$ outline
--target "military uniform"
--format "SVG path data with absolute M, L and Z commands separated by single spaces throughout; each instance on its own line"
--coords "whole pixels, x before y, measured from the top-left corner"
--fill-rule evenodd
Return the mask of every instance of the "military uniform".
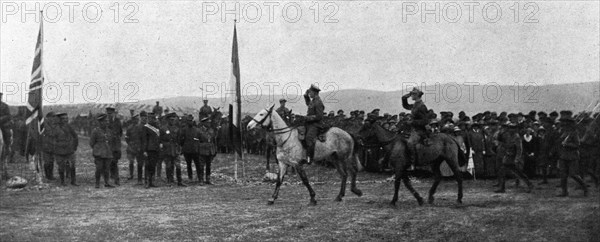
M 64 123 L 62 122 L 54 128 L 49 137 L 51 141 L 54 148 L 53 149 L 54 159 L 58 166 L 60 180 L 62 185 L 64 185 L 65 176 L 67 172 L 71 180 L 71 184 L 77 186 L 76 182 L 75 169 L 75 164 L 76 160 L 74 156 L 78 146 L 78 137 L 75 131 L 68 123 Z M 65 112 L 57 115 L 59 117 L 66 116 Z
M 196 169 L 197 175 L 199 182 L 204 182 L 203 173 L 200 169 L 200 158 L 199 154 L 200 138 L 200 132 L 199 128 L 194 126 L 192 122 L 193 118 L 187 122 L 191 122 L 187 126 L 182 128 L 179 138 L 179 143 L 182 148 L 182 152 L 184 157 L 186 161 L 187 167 L 188 178 L 191 182 L 193 179 L 192 161 Z
M 110 166 L 110 176 L 115 181 L 115 185 L 119 186 L 120 184 L 119 171 L 118 162 L 121 157 L 121 139 L 123 132 L 122 125 L 121 121 L 117 117 L 111 118 L 107 116 L 109 130 L 112 132 L 112 139 L 110 143 L 112 152 L 113 152 L 113 157 Z M 107 113 L 112 111 L 113 112 L 115 111 L 114 108 L 107 108 Z
M 304 95 L 305 102 L 308 107 L 305 125 L 306 126 L 305 143 L 307 147 L 307 155 L 311 162 L 314 156 L 314 151 L 317 137 L 319 133 L 319 129 L 321 129 L 322 125 L 324 106 L 318 94 L 318 92 L 321 90 L 314 86 L 312 84 L 310 90 L 316 93 L 312 101 L 308 94 Z
M 90 145 L 92 148 L 95 161 L 96 169 L 95 176 L 96 184 L 96 188 L 99 188 L 100 180 L 101 176 L 104 177 L 105 187 L 113 187 L 109 183 L 109 167 L 113 158 L 113 154 L 110 142 L 113 140 L 113 132 L 107 127 L 101 124 L 101 126 L 95 128 L 92 132 L 90 139 Z M 98 120 L 105 122 L 106 117 L 105 113 L 98 116 Z
M 290 121 L 288 115 L 290 114 L 290 110 L 286 107 L 283 105 L 287 102 L 285 99 L 281 99 L 280 102 L 281 106 L 276 109 L 277 114 L 287 123 Z
M 44 131 L 41 135 L 42 151 L 42 155 L 44 170 L 45 175 L 48 180 L 53 180 L 55 179 L 53 175 L 54 167 L 54 149 L 51 136 L 52 137 L 57 125 L 55 119 L 56 118 L 54 112 L 50 112 L 46 114 Z
M 158 116 L 156 117 L 160 117 L 161 116 L 163 112 L 163 109 L 160 105 L 159 107 L 159 102 L 157 102 L 155 106 L 154 106 L 152 111 L 153 115 Z
M 211 171 L 211 167 L 212 161 L 216 155 L 216 149 L 215 142 L 216 134 L 214 130 L 207 127 L 210 121 L 207 117 L 200 122 L 204 125 L 199 128 L 200 133 L 199 142 L 199 148 L 200 168 L 198 172 L 200 174 L 199 177 L 200 182 L 202 182 L 202 178 L 205 178 L 205 184 L 212 184 L 210 180 Z
M 176 125 L 171 123 L 164 126 L 160 129 L 160 142 L 162 147 L 161 152 L 165 162 L 166 167 L 167 181 L 169 184 L 174 182 L 173 176 L 174 168 L 176 173 L 177 183 L 178 185 L 182 185 L 181 168 L 178 158 L 180 153 L 180 149 L 178 140 L 179 136 L 179 127 Z M 178 117 L 173 113 L 167 115 L 167 119 L 173 119 Z
M 141 135 L 141 147 L 142 151 L 146 153 L 146 178 L 147 180 L 146 187 L 155 187 L 153 180 L 155 173 L 156 164 L 160 157 L 160 129 L 156 127 L 156 122 L 150 122 L 147 124 L 145 124 Z M 155 115 L 156 114 L 150 113 L 149 116 Z
M 137 162 L 138 183 L 142 183 L 143 170 L 144 162 L 143 152 L 141 149 L 141 133 L 143 129 L 143 124 L 139 123 L 135 120 L 136 121 L 131 122 L 129 127 L 127 128 L 126 133 L 125 140 L 127 144 L 127 157 L 130 163 L 129 162 L 130 175 L 129 179 L 133 179 L 134 175 L 134 168 L 136 160 Z
M 202 106 L 199 111 L 199 120 L 201 120 L 207 117 L 210 117 L 213 111 L 211 107 L 206 103 Z
M 510 171 L 520 178 L 524 180 L 528 186 L 528 193 L 530 193 L 533 188 L 533 184 L 529 181 L 528 177 L 517 168 L 517 163 L 523 163 L 523 158 L 522 154 L 523 150 L 522 145 L 521 138 L 516 131 L 516 124 L 509 124 L 509 129 L 513 129 L 513 131 L 508 131 L 503 135 L 499 137 L 499 141 L 502 143 L 503 151 L 502 164 L 502 168 L 499 173 L 500 183 L 500 188 L 494 192 L 501 193 L 505 193 L 505 176 L 506 171 Z
M 562 192 L 558 196 L 568 196 L 567 180 L 569 176 L 578 183 L 584 191 L 584 196 L 587 196 L 588 190 L 583 180 L 579 175 L 579 165 L 580 155 L 579 151 L 580 145 L 579 135 L 575 125 L 575 121 L 572 117 L 572 111 L 560 111 L 561 116 L 560 121 L 563 128 L 559 139 L 560 143 L 559 152 L 559 165 L 561 173 L 561 184 L 560 184 Z
M 416 147 L 418 142 L 428 135 L 428 132 L 426 127 L 429 123 L 428 109 L 421 99 L 418 100 L 411 104 L 408 103 L 408 97 L 415 94 L 421 97 L 424 93 L 415 87 L 411 92 L 407 95 L 402 96 L 402 104 L 404 109 L 411 110 L 412 120 L 411 125 L 413 129 L 417 135 L 411 135 L 407 142 L 410 150 L 409 155 L 409 159 L 412 161 L 413 165 L 417 165 L 418 161 Z

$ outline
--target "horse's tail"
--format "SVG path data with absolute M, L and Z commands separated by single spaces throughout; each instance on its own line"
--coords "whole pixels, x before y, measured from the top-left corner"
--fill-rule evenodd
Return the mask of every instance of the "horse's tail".
M 360 140 L 354 135 L 350 134 L 350 135 L 352 138 L 354 144 L 353 146 L 352 157 L 355 161 L 356 163 L 357 171 L 363 171 L 364 169 L 363 165 L 361 163 L 358 152 L 362 150 L 362 146 Z

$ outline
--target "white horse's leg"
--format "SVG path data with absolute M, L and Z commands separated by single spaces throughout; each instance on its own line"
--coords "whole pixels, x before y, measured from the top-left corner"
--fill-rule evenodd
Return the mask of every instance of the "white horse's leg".
M 305 185 L 309 192 L 310 196 L 310 201 L 309 205 L 316 205 L 315 194 L 315 193 L 311 186 L 310 186 L 308 178 L 302 166 L 303 165 L 299 165 L 295 167 L 297 172 L 301 179 L 304 185 Z
M 285 175 L 287 171 L 288 165 L 281 162 L 278 162 L 279 167 L 279 171 L 278 178 L 276 183 L 276 187 L 272 196 L 272 198 L 268 201 L 268 205 L 270 205 L 274 204 L 274 201 L 278 198 L 278 194 Z
M 331 157 L 334 159 L 334 163 L 337 170 L 341 178 L 341 184 L 340 191 L 338 195 L 335 199 L 335 201 L 342 201 L 342 199 L 345 195 L 346 186 L 348 174 L 347 173 L 347 167 L 345 163 L 343 163 L 347 161 L 342 161 L 337 154 L 336 154 Z

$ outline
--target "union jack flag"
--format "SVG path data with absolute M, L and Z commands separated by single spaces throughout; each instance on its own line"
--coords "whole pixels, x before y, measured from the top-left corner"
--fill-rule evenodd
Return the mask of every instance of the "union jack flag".
M 43 39 L 43 21 L 40 21 L 40 27 L 38 35 L 33 64 L 31 78 L 31 82 L 29 88 L 27 107 L 29 112 L 28 113 L 28 117 L 25 123 L 28 125 L 32 123 L 37 123 L 38 132 L 41 133 L 44 131 L 44 125 L 43 127 L 44 119 L 42 109 L 42 87 L 44 82 L 43 65 L 42 61 Z

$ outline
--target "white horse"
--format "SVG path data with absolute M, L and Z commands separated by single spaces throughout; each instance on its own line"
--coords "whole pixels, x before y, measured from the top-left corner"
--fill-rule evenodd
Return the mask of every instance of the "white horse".
M 272 197 L 268 202 L 269 206 L 277 199 L 280 187 L 287 170 L 288 166 L 294 166 L 303 183 L 308 189 L 310 196 L 310 205 L 316 205 L 315 193 L 310 185 L 301 161 L 307 159 L 307 153 L 298 137 L 298 129 L 293 127 L 288 127 L 282 118 L 275 112 L 273 112 L 274 105 L 269 108 L 261 111 L 251 120 L 247 126 L 248 130 L 260 126 L 267 127 L 268 130 L 274 134 L 277 146 L 276 151 L 279 167 L 279 172 L 275 190 Z M 336 127 L 333 127 L 326 132 L 326 142 L 317 141 L 315 147 L 314 161 L 324 160 L 328 158 L 332 161 L 341 177 L 341 189 L 335 201 L 341 201 L 345 194 L 347 177 L 349 173 L 351 180 L 351 191 L 357 195 L 362 197 L 362 192 L 356 186 L 356 174 L 360 168 L 360 163 L 354 149 L 355 142 L 352 136 L 346 132 Z

